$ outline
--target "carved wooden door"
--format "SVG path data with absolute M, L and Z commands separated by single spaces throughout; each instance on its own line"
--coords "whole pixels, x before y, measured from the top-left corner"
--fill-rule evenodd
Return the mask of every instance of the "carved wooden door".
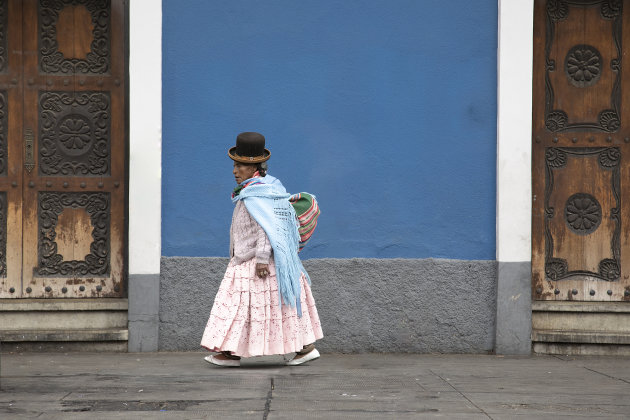
M 626 0 L 579 1 L 559 0 L 537 0 L 535 4 L 533 105 L 533 180 L 532 293 L 535 300 L 615 301 L 630 300 L 630 74 L 627 61 L 630 56 L 630 3 Z
M 0 71 L 0 144 L 0 162 L 7 166 L 0 169 L 1 255 L 2 264 L 0 298 L 115 297 L 124 294 L 126 110 L 126 94 L 125 3 L 121 0 L 1 0 L 0 62 L 5 65 Z

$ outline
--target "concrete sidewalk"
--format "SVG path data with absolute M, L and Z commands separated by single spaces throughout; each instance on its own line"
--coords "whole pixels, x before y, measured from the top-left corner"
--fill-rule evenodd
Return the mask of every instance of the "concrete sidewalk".
M 630 419 L 630 358 L 612 357 L 556 357 L 552 356 L 506 357 L 483 355 L 394 355 L 372 354 L 350 355 L 324 354 L 321 359 L 299 367 L 284 367 L 281 357 L 257 358 L 245 361 L 241 368 L 221 368 L 209 365 L 202 360 L 204 353 L 127 353 L 4 354 L 1 360 L 0 419 L 38 418 L 43 419 L 339 419 L 408 419 L 441 418 L 450 419 L 607 418 Z

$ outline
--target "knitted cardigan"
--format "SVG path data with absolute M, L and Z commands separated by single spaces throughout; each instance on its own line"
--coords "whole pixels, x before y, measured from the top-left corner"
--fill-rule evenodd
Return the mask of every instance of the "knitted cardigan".
M 245 206 L 243 201 L 238 201 L 234 209 L 230 231 L 230 256 L 235 264 L 240 264 L 255 257 L 257 263 L 268 264 L 271 256 L 272 248 L 267 236 L 265 232 L 262 228 L 250 215 Z
M 298 316 L 301 316 L 300 294 L 301 290 L 300 279 L 302 272 L 309 278 L 298 256 L 299 236 L 295 210 L 288 200 L 290 196 L 282 184 L 277 178 L 268 175 L 260 178 L 255 178 L 256 182 L 249 179 L 241 183 L 245 187 L 232 197 L 233 202 L 243 201 L 249 213 L 264 230 L 273 249 L 280 298 L 281 303 L 296 307 Z

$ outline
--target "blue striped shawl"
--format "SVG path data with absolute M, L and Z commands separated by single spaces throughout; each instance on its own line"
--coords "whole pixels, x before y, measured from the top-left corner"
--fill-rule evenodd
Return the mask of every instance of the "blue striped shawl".
M 259 182 L 249 185 L 232 198 L 233 203 L 242 199 L 250 214 L 263 229 L 270 241 L 273 251 L 280 298 L 281 303 L 296 307 L 298 316 L 302 315 L 300 300 L 301 289 L 300 278 L 302 272 L 310 280 L 298 256 L 299 234 L 295 210 L 288 200 L 290 196 L 282 184 L 276 177 L 268 176 L 254 179 Z M 240 185 L 245 185 L 255 178 L 251 178 L 242 182 Z

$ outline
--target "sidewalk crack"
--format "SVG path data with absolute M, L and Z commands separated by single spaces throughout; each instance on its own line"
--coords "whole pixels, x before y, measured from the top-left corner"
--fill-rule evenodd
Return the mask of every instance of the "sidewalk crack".
M 268 392 L 265 405 L 265 409 L 263 415 L 263 420 L 267 420 L 271 405 L 271 401 L 273 397 L 273 391 L 275 387 L 274 384 L 274 378 L 270 378 L 270 388 Z
M 492 417 L 470 399 L 464 394 L 456 388 L 448 381 L 446 380 L 441 376 L 430 369 L 429 370 L 431 373 L 439 378 L 445 383 L 449 386 L 455 391 L 468 401 L 481 412 L 485 415 L 492 420 Z
M 612 379 L 618 380 L 625 383 L 630 384 L 630 381 L 610 375 L 607 374 L 587 367 L 582 367 L 585 369 L 590 371 Z

